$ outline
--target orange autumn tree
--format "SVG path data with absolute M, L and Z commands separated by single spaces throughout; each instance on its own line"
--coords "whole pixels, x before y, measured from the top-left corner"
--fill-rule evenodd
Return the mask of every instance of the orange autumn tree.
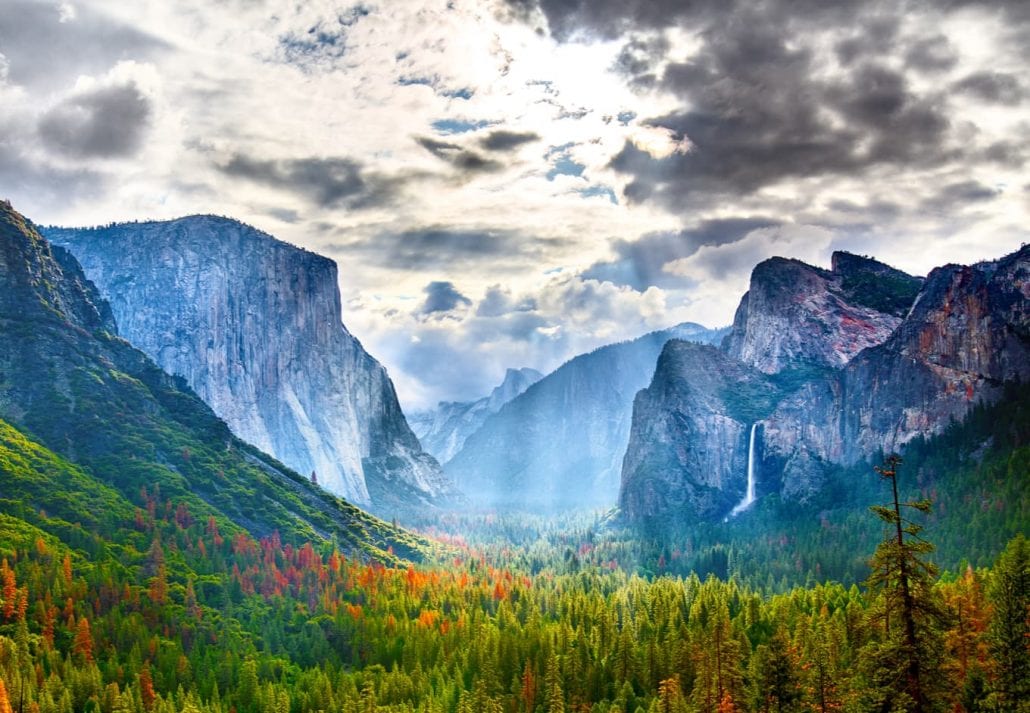
M 88 620 L 84 615 L 79 619 L 73 643 L 73 653 L 77 656 L 84 662 L 89 663 L 93 661 L 93 642 L 90 625 Z
M 0 677 L 0 713 L 12 713 L 12 708 L 10 704 L 9 699 L 4 680 Z

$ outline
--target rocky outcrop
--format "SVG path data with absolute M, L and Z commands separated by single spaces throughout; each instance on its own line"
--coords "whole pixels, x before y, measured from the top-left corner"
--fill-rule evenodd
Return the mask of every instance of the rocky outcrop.
M 919 288 L 920 280 L 870 259 L 840 252 L 833 255 L 832 270 L 828 271 L 795 260 L 772 258 L 757 265 L 752 273 L 749 291 L 745 294 L 735 315 L 733 326 L 723 345 L 728 354 L 767 373 L 775 373 L 791 368 L 815 366 L 841 368 L 863 349 L 882 343 L 896 328 Z
M 922 282 L 872 260 L 843 253 L 834 254 L 833 271 L 824 271 L 790 260 L 774 259 L 757 266 L 723 351 L 732 362 L 767 373 L 777 395 L 773 405 L 763 397 L 757 401 L 759 493 L 777 492 L 790 501 L 803 501 L 819 491 L 832 468 L 868 460 L 881 452 L 900 451 L 912 438 L 940 433 L 949 423 L 964 418 L 976 403 L 998 399 L 1005 381 L 1030 379 L 1030 246 L 995 262 L 938 268 Z M 705 370 L 699 354 L 670 348 L 660 361 L 651 387 L 637 398 L 620 499 L 626 516 L 638 520 L 655 517 L 708 518 L 724 513 L 740 491 L 746 447 L 740 433 L 742 422 L 726 422 L 726 405 L 711 394 L 731 391 L 750 401 L 739 373 L 707 356 L 710 366 Z
M 282 242 L 239 222 L 211 216 L 195 216 L 172 221 L 125 224 L 98 229 L 47 229 L 46 237 L 70 250 L 111 305 L 120 334 L 148 355 L 165 371 L 181 376 L 241 438 L 264 450 L 332 492 L 384 514 L 448 501 L 456 495 L 433 458 L 424 452 L 408 426 L 386 371 L 343 326 L 335 262 Z
M 622 469 L 620 508 L 629 519 L 638 521 L 674 513 L 689 513 L 695 518 L 710 519 L 725 515 L 746 493 L 749 437 L 752 425 L 767 417 L 782 395 L 773 380 L 762 372 L 727 356 L 714 347 L 672 340 L 663 349 L 650 386 L 635 396 L 632 429 Z
M 695 324 L 686 324 L 626 342 L 607 346 L 570 360 L 490 416 L 447 465 L 446 472 L 468 496 L 484 506 L 550 508 L 612 505 L 617 500 L 622 459 L 629 439 L 633 397 L 650 381 L 658 355 L 671 338 L 708 342 L 720 340 L 726 330 L 710 330 Z
M 331 541 L 349 555 L 397 565 L 400 557 L 417 559 L 430 552 L 429 542 L 377 519 L 312 484 L 310 480 L 235 437 L 224 422 L 187 387 L 114 332 L 110 310 L 70 253 L 52 246 L 8 203 L 0 200 L 0 419 L 76 466 L 74 479 L 56 478 L 39 487 L 23 475 L 14 492 L 32 492 L 32 501 L 0 500 L 0 513 L 30 513 L 41 522 L 57 523 L 62 532 L 72 523 L 105 523 L 105 528 L 126 526 L 108 508 L 114 503 L 129 515 L 157 493 L 169 506 L 200 523 L 214 517 L 227 540 L 245 530 L 256 538 L 276 533 L 290 543 Z M 74 540 L 92 547 L 79 524 L 69 530 Z M 97 501 L 81 500 L 84 492 L 100 495 Z M 0 484 L 12 476 L 0 469 Z
M 445 465 L 463 446 L 468 437 L 482 426 L 486 419 L 497 412 L 506 404 L 542 378 L 543 374 L 531 368 L 507 369 L 503 382 L 487 396 L 471 402 L 440 402 L 434 410 L 411 413 L 407 419 L 424 449 Z
M 857 356 L 842 373 L 841 428 L 845 462 L 854 462 L 880 450 L 897 450 L 916 436 L 938 433 L 953 420 L 961 420 L 978 401 L 994 401 L 1000 394 L 1003 381 L 1030 380 L 1030 245 L 997 261 L 967 266 L 950 265 L 936 269 L 929 276 L 909 314 L 888 341 Z

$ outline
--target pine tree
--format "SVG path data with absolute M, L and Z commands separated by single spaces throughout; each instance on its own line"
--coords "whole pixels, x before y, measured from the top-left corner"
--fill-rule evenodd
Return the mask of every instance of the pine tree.
M 882 637 L 870 645 L 865 658 L 869 668 L 868 693 L 882 711 L 902 708 L 912 713 L 927 713 L 935 708 L 939 681 L 940 631 L 947 618 L 934 592 L 933 584 L 937 574 L 936 567 L 925 559 L 935 548 L 920 536 L 923 527 L 903 516 L 903 507 L 928 515 L 932 506 L 928 500 L 901 502 L 897 478 L 901 457 L 891 454 L 876 472 L 891 485 L 892 501 L 888 506 L 872 506 L 872 511 L 884 522 L 888 532 L 870 561 L 871 573 L 867 581 L 868 590 L 878 596 L 878 606 L 873 621 L 882 621 Z
M 993 686 L 993 697 L 999 710 L 1007 712 L 1030 709 L 1030 608 L 1030 547 L 1023 535 L 1019 534 L 1006 548 L 999 557 L 992 572 L 988 595 L 994 607 L 994 615 L 988 629 L 988 645 L 994 661 L 995 680 Z
M 93 641 L 89 621 L 84 615 L 79 620 L 77 625 L 76 632 L 73 644 L 73 651 L 83 662 L 90 663 L 93 659 Z
M 565 709 L 565 703 L 560 666 L 557 655 L 552 653 L 548 660 L 545 677 L 546 701 L 547 713 L 564 713 Z

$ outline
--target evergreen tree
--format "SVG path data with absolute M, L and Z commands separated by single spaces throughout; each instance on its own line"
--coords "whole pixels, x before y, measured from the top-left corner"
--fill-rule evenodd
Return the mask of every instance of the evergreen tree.
M 929 500 L 902 502 L 899 496 L 898 473 L 901 457 L 892 454 L 886 458 L 883 466 L 874 468 L 882 479 L 890 483 L 892 499 L 887 506 L 872 506 L 872 511 L 885 523 L 886 537 L 878 546 L 870 562 L 871 573 L 867 581 L 868 588 L 877 598 L 873 619 L 881 628 L 879 637 L 869 644 L 865 661 L 869 669 L 867 693 L 873 705 L 883 711 L 903 709 L 912 713 L 927 713 L 935 709 L 938 703 L 940 639 L 946 616 L 932 587 L 938 571 L 927 559 L 934 546 L 921 537 L 922 526 L 904 516 L 903 509 L 910 509 L 927 515 L 932 507 Z
M 995 681 L 993 687 L 995 703 L 1000 711 L 1024 711 L 1030 709 L 1030 620 L 1030 547 L 1021 533 L 1010 543 L 999 557 L 992 573 L 988 594 L 994 608 L 994 616 L 988 627 L 988 643 L 994 662 Z

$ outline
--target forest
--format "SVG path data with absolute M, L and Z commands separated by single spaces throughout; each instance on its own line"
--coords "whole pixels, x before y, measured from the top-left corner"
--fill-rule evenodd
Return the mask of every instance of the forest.
M 337 543 L 284 543 L 276 533 L 257 541 L 242 531 L 223 536 L 217 518 L 194 518 L 187 505 L 142 486 L 131 521 L 106 520 L 103 544 L 86 553 L 23 519 L 0 514 L 0 713 L 291 713 L 388 711 L 546 713 L 794 711 L 1023 711 L 1030 700 L 1030 660 L 1027 645 L 1030 598 L 1030 548 L 1022 534 L 1012 539 L 990 568 L 963 567 L 940 575 L 930 560 L 932 535 L 920 529 L 932 507 L 926 500 L 911 500 L 911 516 L 881 505 L 866 518 L 882 521 L 883 541 L 868 556 L 869 576 L 862 586 L 828 582 L 774 593 L 732 578 L 667 575 L 645 577 L 591 558 L 589 541 L 574 550 L 538 543 L 533 567 L 516 547 L 475 546 L 457 537 L 440 537 L 434 558 L 405 568 L 343 554 Z M 19 463 L 9 449 L 3 465 L 14 473 Z M 918 688 L 913 694 L 912 665 L 917 667 Z

